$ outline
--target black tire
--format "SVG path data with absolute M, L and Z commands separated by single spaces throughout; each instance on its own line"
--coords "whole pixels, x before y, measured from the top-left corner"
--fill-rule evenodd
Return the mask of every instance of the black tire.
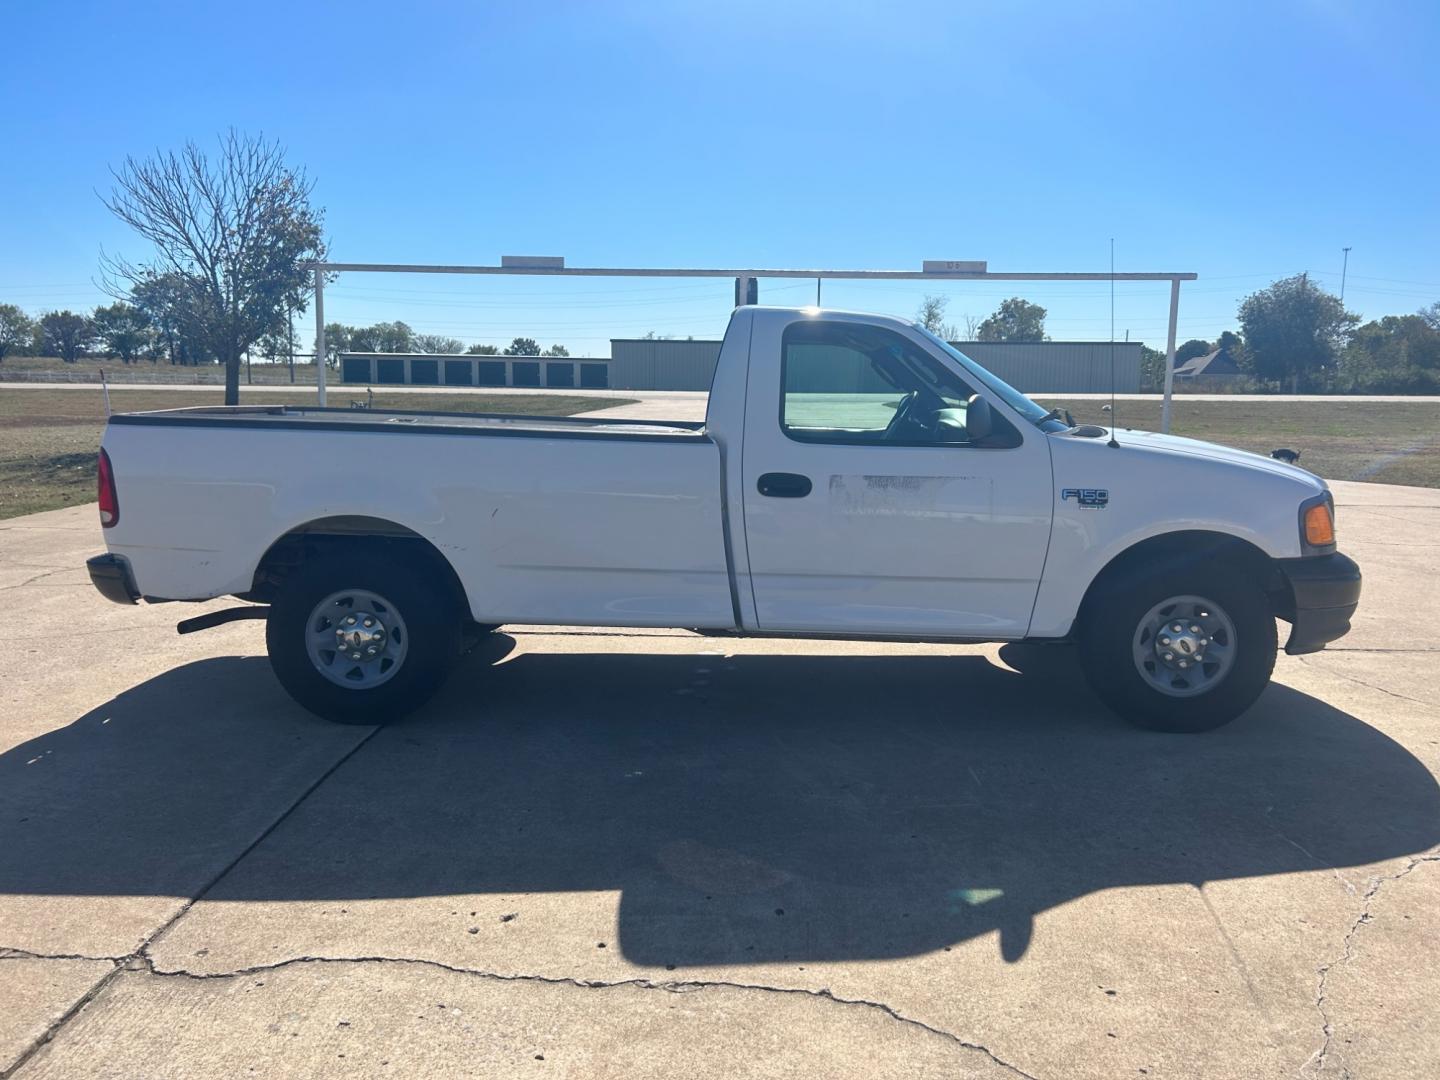
M 1122 583 L 1100 584 L 1103 593 L 1091 599 L 1084 616 L 1078 642 L 1083 671 L 1094 692 L 1123 718 L 1150 730 L 1191 734 L 1215 729 L 1233 720 L 1253 704 L 1269 682 L 1276 658 L 1277 638 L 1275 620 L 1263 590 L 1237 567 L 1213 563 L 1204 566 L 1163 570 Z M 1176 596 L 1203 596 L 1224 611 L 1234 628 L 1234 660 L 1214 687 L 1187 697 L 1173 697 L 1155 687 L 1141 673 L 1134 654 L 1136 634 L 1141 622 L 1156 605 Z
M 318 716 L 340 724 L 373 725 L 399 719 L 423 705 L 440 686 L 457 655 L 462 624 L 457 602 L 440 576 L 421 560 L 396 558 L 396 552 L 361 548 L 349 551 L 328 552 L 296 569 L 285 581 L 267 617 L 266 640 L 271 667 L 284 688 L 297 703 Z M 403 620 L 407 637 L 405 655 L 383 683 L 366 689 L 339 685 L 323 675 L 312 660 L 306 645 L 307 626 L 316 606 L 332 594 L 359 588 L 383 596 Z

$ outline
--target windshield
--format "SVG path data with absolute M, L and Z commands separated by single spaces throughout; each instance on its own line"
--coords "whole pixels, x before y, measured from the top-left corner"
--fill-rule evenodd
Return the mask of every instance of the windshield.
M 1051 417 L 1051 412 L 1036 403 L 942 339 L 916 323 L 915 329 L 940 348 L 960 365 L 969 376 L 989 389 L 1022 416 L 1038 426 Z

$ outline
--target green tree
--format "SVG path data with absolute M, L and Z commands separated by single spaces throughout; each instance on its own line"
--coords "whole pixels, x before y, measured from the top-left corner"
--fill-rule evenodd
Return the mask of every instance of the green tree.
M 507 356 L 541 356 L 541 350 L 538 344 L 534 339 L 526 337 L 515 337 L 510 345 L 506 347 L 503 354 Z
M 131 290 L 131 301 L 149 321 L 158 347 L 162 347 L 171 364 L 196 364 L 213 360 L 214 355 L 209 346 L 207 320 L 204 310 L 206 298 L 195 293 L 186 279 L 176 274 L 159 274 L 136 283 Z
M 1337 297 L 1314 285 L 1304 273 L 1274 282 L 1270 287 L 1248 296 L 1240 305 L 1238 319 L 1245 342 L 1245 363 L 1256 378 L 1289 386 L 1291 393 L 1323 386 L 1333 373 L 1338 354 L 1359 318 L 1346 311 Z
M 1340 357 L 1337 378 L 1338 388 L 1353 392 L 1408 393 L 1435 393 L 1440 390 L 1440 328 L 1431 325 L 1423 314 L 1402 316 L 1387 316 L 1360 326 L 1353 333 Z
M 1210 343 L 1200 339 L 1190 339 L 1177 348 L 1175 360 L 1177 366 L 1192 358 L 1206 355 L 1212 351 Z
M 543 355 L 549 357 L 569 357 L 570 353 L 565 346 L 558 344 L 553 344 L 550 348 L 545 351 Z
M 276 325 L 283 311 L 305 311 L 314 278 L 309 262 L 325 258 L 321 211 L 310 206 L 312 185 L 303 172 L 286 165 L 282 147 L 261 137 L 248 137 L 232 131 L 220 140 L 220 152 L 214 160 L 191 141 L 181 150 L 141 161 L 129 156 L 112 174 L 116 183 L 104 205 L 154 246 L 155 256 L 151 263 L 137 266 L 121 259 L 106 260 L 106 276 L 135 285 L 168 273 L 184 279 L 200 312 L 210 349 L 226 366 L 225 403 L 237 404 L 240 362 L 245 350 Z
M 977 329 L 977 339 L 981 341 L 1002 342 L 1035 342 L 1047 340 L 1043 324 L 1047 314 L 1046 308 L 1017 297 L 1003 300 L 997 311 L 982 321 Z
M 1243 349 L 1243 340 L 1240 335 L 1232 331 L 1223 331 L 1215 343 L 1215 347 L 1227 351 L 1232 357 L 1237 358 Z
M 89 319 L 70 311 L 65 310 L 46 313 L 39 321 L 44 351 L 48 354 L 58 356 L 67 363 L 74 363 L 94 339 L 94 331 Z
M 1142 390 L 1153 392 L 1163 390 L 1165 374 L 1166 358 L 1165 353 L 1142 344 L 1141 349 L 1141 382 Z
M 488 344 L 472 344 L 466 351 L 466 355 L 499 355 L 500 350 L 496 346 Z
M 413 343 L 415 350 L 422 353 L 443 354 L 460 354 L 463 348 L 463 342 L 456 338 L 433 334 L 423 334 L 415 336 Z
M 9 354 L 27 347 L 33 339 L 35 328 L 34 322 L 17 306 L 9 304 L 0 304 L 0 363 Z
M 298 346 L 298 342 L 293 323 L 286 317 L 265 333 L 256 344 L 257 350 L 261 356 L 272 363 L 289 359 Z
M 340 323 L 326 323 L 325 328 L 325 341 L 326 363 L 332 365 L 338 362 L 339 353 L 351 351 L 361 351 L 353 344 L 357 332 L 356 328 Z
M 387 323 L 378 323 L 368 327 L 354 329 L 349 345 L 350 351 L 363 352 L 406 353 L 416 352 L 414 331 L 405 323 L 399 320 Z
M 150 344 L 151 332 L 149 319 L 142 310 L 121 300 L 108 306 L 97 307 L 91 317 L 94 332 L 112 354 L 120 357 L 123 363 L 130 365 Z

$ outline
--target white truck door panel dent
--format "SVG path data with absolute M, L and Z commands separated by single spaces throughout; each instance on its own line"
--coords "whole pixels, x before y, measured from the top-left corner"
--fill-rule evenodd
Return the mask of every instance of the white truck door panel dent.
M 758 625 L 761 630 L 1016 638 L 1027 631 L 1045 558 L 1052 508 L 1049 448 L 1040 432 L 1011 425 L 1018 436 L 1009 448 L 988 448 L 963 441 L 964 399 L 972 389 L 953 368 L 888 322 L 816 320 L 811 329 L 785 336 L 796 313 L 758 311 L 754 314 L 743 470 L 745 538 Z M 939 405 L 952 430 L 940 436 L 928 428 L 938 411 L 915 406 L 925 416 L 907 417 L 906 376 L 886 356 L 924 366 L 920 353 L 957 385 L 917 385 L 916 397 Z

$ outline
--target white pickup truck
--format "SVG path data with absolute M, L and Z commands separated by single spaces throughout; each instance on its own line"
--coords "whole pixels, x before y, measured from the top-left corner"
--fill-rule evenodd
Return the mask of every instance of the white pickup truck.
M 265 617 L 269 655 L 277 677 L 300 704 L 337 722 L 376 723 L 416 708 L 442 681 L 465 633 L 506 623 L 688 628 L 707 633 L 916 641 L 1074 641 L 1093 690 L 1121 714 L 1150 728 L 1188 732 L 1220 726 L 1250 706 L 1268 683 L 1277 649 L 1276 617 L 1292 624 L 1286 651 L 1305 654 L 1346 633 L 1361 590 L 1357 565 L 1335 549 L 1333 502 L 1322 479 L 1276 460 L 1183 438 L 1075 425 L 1031 401 L 937 337 L 895 318 L 835 311 L 738 307 L 724 336 L 704 424 L 273 407 L 205 407 L 112 416 L 100 450 L 100 509 L 109 552 L 88 561 L 99 592 L 121 603 L 237 597 L 258 604 L 181 623 L 184 631 L 239 617 Z

